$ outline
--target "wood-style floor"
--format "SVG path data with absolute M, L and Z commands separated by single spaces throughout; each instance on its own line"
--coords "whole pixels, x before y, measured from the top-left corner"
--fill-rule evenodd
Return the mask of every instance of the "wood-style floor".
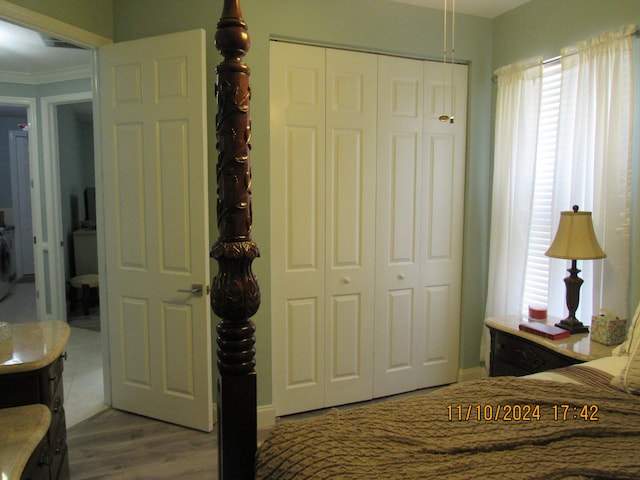
M 112 409 L 108 409 L 68 429 L 67 438 L 71 480 L 101 479 L 110 480 L 122 480 L 143 479 L 218 480 L 217 432 L 205 433 Z M 337 408 L 346 409 L 407 396 L 424 394 L 439 388 L 436 387 Z M 329 408 L 280 418 L 276 421 L 295 421 L 326 413 Z M 263 441 L 270 429 L 260 429 L 258 433 L 258 442 Z
M 69 457 L 71 480 L 92 479 L 204 479 L 217 479 L 217 432 L 205 433 L 112 409 L 109 409 L 69 429 L 67 438 Z

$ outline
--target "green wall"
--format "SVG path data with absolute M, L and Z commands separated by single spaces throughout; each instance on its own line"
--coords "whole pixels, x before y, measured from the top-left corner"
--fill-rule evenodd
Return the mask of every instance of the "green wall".
M 602 32 L 619 29 L 623 25 L 640 24 L 640 0 L 534 0 L 495 19 L 493 34 L 493 63 L 494 69 L 520 60 L 541 54 L 545 60 L 559 56 L 563 47 L 569 46 Z
M 251 69 L 253 138 L 251 155 L 254 177 L 253 191 L 254 223 L 253 237 L 261 248 L 262 257 L 254 262 L 254 271 L 258 276 L 262 293 L 262 304 L 254 319 L 258 327 L 257 340 L 258 401 L 260 405 L 271 404 L 271 321 L 283 321 L 270 318 L 270 298 L 271 288 L 269 270 L 270 245 L 269 190 L 269 40 L 273 38 L 297 40 L 316 44 L 345 47 L 420 58 L 440 58 L 442 51 L 442 12 L 379 0 L 269 0 L 242 0 L 241 4 L 251 38 L 251 49 L 245 60 Z M 461 343 L 461 368 L 477 366 L 484 308 L 488 227 L 489 158 L 492 60 L 490 20 L 461 15 L 457 19 L 456 58 L 470 62 L 469 117 L 464 257 L 463 317 Z M 193 28 L 202 28 L 207 30 L 209 74 L 209 149 L 211 166 L 215 161 L 213 122 L 216 105 L 212 96 L 215 74 L 213 68 L 221 58 L 211 44 L 222 8 L 222 1 L 188 0 L 166 0 L 160 3 L 153 0 L 114 0 L 115 22 L 115 42 Z M 210 185 L 216 184 L 211 168 Z M 214 230 L 212 241 L 218 236 Z
M 107 38 L 113 39 L 113 0 L 7 0 L 8 2 L 61 21 Z

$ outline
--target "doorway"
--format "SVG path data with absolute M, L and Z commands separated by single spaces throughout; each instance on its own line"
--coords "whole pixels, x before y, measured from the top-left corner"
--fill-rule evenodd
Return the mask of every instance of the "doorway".
M 27 122 L 27 110 L 19 108 L 17 113 L 24 112 L 18 118 L 24 119 L 22 123 L 17 123 L 15 127 L 20 130 L 9 130 L 8 134 L 9 140 L 9 155 L 11 186 L 11 194 L 13 210 L 12 221 L 14 228 L 14 255 L 12 259 L 12 281 L 20 281 L 24 279 L 32 281 L 35 274 L 33 240 L 32 213 L 30 191 L 29 140 L 29 126 Z M 2 220 L 5 225 L 9 224 L 10 219 L 6 218 Z
M 76 274 L 72 232 L 86 226 L 88 221 L 93 220 L 94 239 L 96 211 L 94 200 L 91 208 L 87 208 L 90 192 L 95 190 L 95 162 L 93 148 L 93 108 L 92 104 L 94 47 L 98 47 L 80 38 L 85 50 L 55 48 L 55 55 L 84 55 L 84 64 L 73 68 L 61 68 L 57 71 L 22 74 L 26 81 L 20 85 L 21 77 L 14 72 L 7 75 L 0 70 L 0 105 L 0 113 L 8 107 L 21 109 L 21 122 L 31 129 L 28 138 L 30 163 L 29 182 L 39 195 L 34 195 L 33 219 L 31 223 L 36 227 L 31 239 L 37 237 L 35 257 L 35 283 L 22 285 L 13 289 L 14 295 L 0 305 L 0 313 L 11 312 L 7 317 L 18 322 L 71 318 L 75 323 L 67 348 L 68 358 L 65 368 L 65 392 L 68 427 L 104 408 L 110 397 L 108 389 L 105 396 L 103 364 L 108 365 L 108 360 L 104 358 L 100 326 L 99 306 L 94 302 L 88 316 L 77 306 L 67 315 L 67 307 L 73 298 L 69 293 L 67 280 Z M 61 254 L 58 264 L 49 260 L 54 256 L 48 254 L 58 248 Z M 3 204 L 13 215 L 15 202 L 11 200 Z M 23 22 L 37 28 L 40 17 Z M 21 97 L 6 97 L 2 94 L 17 92 Z M 0 24 L 5 13 L 0 4 Z M 97 248 L 92 253 L 92 258 L 97 258 Z M 66 91 L 82 93 L 57 94 Z M 12 22 L 16 13 L 11 11 Z M 37 314 L 34 304 L 38 301 Z

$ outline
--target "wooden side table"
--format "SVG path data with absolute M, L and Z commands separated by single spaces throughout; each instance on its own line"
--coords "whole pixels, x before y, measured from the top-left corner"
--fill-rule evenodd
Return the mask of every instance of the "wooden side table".
M 484 323 L 489 328 L 491 336 L 491 348 L 489 372 L 489 376 L 504 376 L 509 375 L 520 376 L 581 363 L 610 355 L 614 346 L 607 346 L 591 341 L 589 333 L 575 334 L 562 339 L 553 340 L 537 335 L 519 330 L 518 325 L 522 322 L 527 320 L 527 316 L 515 315 L 502 317 L 492 317 L 485 319 Z M 557 323 L 561 319 L 549 317 L 546 323 L 550 325 Z

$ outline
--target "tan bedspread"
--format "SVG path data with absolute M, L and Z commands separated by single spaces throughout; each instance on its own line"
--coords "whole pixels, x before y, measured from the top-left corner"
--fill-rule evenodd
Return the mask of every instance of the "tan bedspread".
M 429 394 L 345 410 L 333 410 L 326 415 L 308 420 L 281 423 L 276 426 L 259 450 L 256 467 L 258 479 L 495 479 L 559 479 L 600 478 L 640 479 L 640 398 L 609 389 L 511 377 L 499 377 L 453 385 Z M 526 411 L 530 413 L 528 421 L 523 418 Z

